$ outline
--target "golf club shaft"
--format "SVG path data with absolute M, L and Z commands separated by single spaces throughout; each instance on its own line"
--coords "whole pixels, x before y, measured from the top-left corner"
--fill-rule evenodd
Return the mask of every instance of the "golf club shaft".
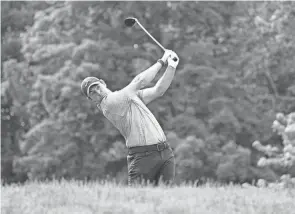
M 152 35 L 143 27 L 137 19 L 136 20 L 137 24 L 141 27 L 150 38 L 153 39 L 153 40 L 164 52 L 166 50 Z

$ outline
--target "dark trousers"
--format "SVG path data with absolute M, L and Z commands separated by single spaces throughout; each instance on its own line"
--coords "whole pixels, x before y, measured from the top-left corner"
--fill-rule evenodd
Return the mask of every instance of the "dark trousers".
M 154 185 L 158 185 L 159 181 L 164 184 L 172 184 L 175 176 L 175 160 L 173 152 L 170 146 L 166 143 L 160 143 L 155 145 L 150 146 L 146 146 L 134 147 L 129 149 L 127 158 L 128 170 L 128 185 L 138 184 L 146 184 L 147 182 Z

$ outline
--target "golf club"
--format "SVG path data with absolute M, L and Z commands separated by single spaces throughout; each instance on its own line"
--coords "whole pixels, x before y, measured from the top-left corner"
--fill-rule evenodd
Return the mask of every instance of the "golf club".
M 129 18 L 126 18 L 124 22 L 125 24 L 125 26 L 130 27 L 134 26 L 136 22 L 139 25 L 140 27 L 154 42 L 164 51 L 166 51 L 166 48 L 165 48 L 150 34 L 140 23 L 136 18 L 132 17 L 127 17 Z M 177 61 L 177 58 L 173 58 L 174 61 Z

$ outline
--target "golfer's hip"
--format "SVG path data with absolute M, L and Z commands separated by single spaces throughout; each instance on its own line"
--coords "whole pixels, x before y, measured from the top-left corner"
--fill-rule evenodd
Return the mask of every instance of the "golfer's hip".
M 171 148 L 167 142 L 161 142 L 151 145 L 141 146 L 137 146 L 129 148 L 128 149 L 127 161 L 128 171 L 128 184 L 140 182 L 143 180 L 150 181 L 153 183 L 157 184 L 160 178 L 165 182 L 169 182 L 173 181 L 175 174 L 175 160 L 172 148 Z
M 139 134 L 141 133 L 139 129 L 138 132 L 135 132 L 135 131 L 131 133 L 130 134 L 126 139 L 126 145 L 128 148 L 140 146 L 146 146 L 153 145 L 157 144 L 161 142 L 166 142 L 167 140 L 165 134 L 159 131 L 157 132 L 147 132 L 143 134 Z

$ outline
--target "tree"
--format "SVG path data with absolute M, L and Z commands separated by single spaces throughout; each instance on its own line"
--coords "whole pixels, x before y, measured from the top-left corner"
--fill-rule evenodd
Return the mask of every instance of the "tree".
M 258 162 L 258 166 L 263 167 L 270 166 L 278 170 L 284 171 L 282 172 L 290 175 L 295 177 L 295 114 L 294 112 L 287 115 L 280 113 L 276 114 L 276 119 L 273 123 L 272 127 L 275 132 L 280 135 L 282 139 L 282 143 L 280 143 L 280 147 L 268 145 L 263 145 L 258 141 L 253 142 L 253 147 L 260 151 L 264 153 L 266 157 L 262 157 Z

